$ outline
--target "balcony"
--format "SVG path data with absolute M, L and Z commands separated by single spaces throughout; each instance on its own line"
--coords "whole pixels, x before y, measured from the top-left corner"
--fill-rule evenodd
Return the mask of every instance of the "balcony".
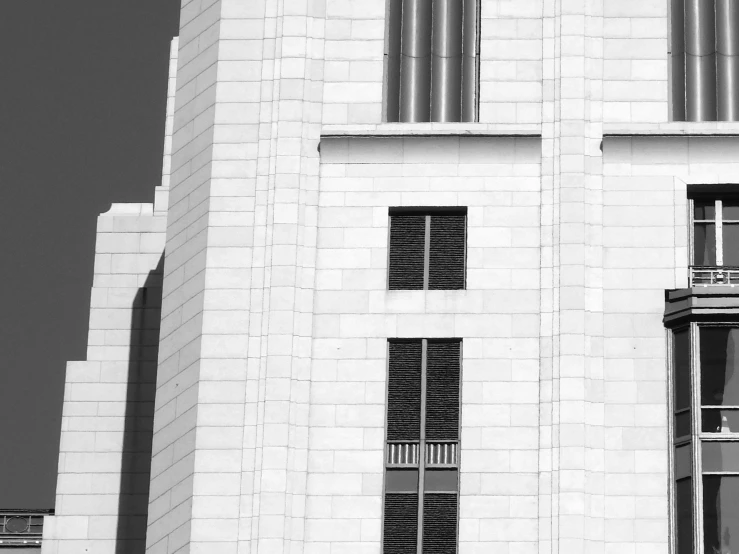
M 7 548 L 14 549 L 20 547 L 40 547 L 42 539 L 44 516 L 53 513 L 53 511 L 47 510 L 0 510 L 0 550 Z
M 735 266 L 690 266 L 690 287 L 709 286 L 732 286 L 739 285 L 739 267 Z

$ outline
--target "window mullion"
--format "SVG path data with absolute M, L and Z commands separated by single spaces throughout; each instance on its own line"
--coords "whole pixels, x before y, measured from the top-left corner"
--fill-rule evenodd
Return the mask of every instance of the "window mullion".
M 421 403 L 420 426 L 419 451 L 418 498 L 418 524 L 417 547 L 417 554 L 422 554 L 423 542 L 423 522 L 424 488 L 425 466 L 426 457 L 425 436 L 426 396 L 427 354 L 428 350 L 428 339 L 422 339 L 422 359 L 421 382 Z M 427 215 L 427 245 L 428 243 L 428 228 L 429 224 Z
M 425 230 L 424 257 L 424 265 L 423 288 L 424 290 L 428 290 L 429 286 L 429 279 L 430 257 L 430 238 L 431 216 L 426 214 L 425 226 Z M 424 366 L 424 373 L 425 371 L 425 364 Z
M 694 519 L 694 549 L 697 554 L 703 554 L 703 514 L 701 444 L 701 436 L 702 412 L 700 394 L 700 357 L 699 328 L 697 322 L 690 323 L 691 331 L 691 402 L 693 407 L 692 422 L 693 427 L 692 432 L 693 486 L 694 495 L 693 499 Z
M 723 234 L 722 229 L 723 225 L 722 216 L 722 200 L 718 199 L 715 202 L 715 232 L 716 254 L 716 262 L 717 266 L 723 266 Z
M 689 236 L 690 240 L 688 241 L 689 253 L 689 265 L 695 265 L 695 229 L 694 204 L 694 200 L 690 197 L 688 204 L 689 214 Z M 692 270 L 691 272 L 691 287 L 692 285 Z

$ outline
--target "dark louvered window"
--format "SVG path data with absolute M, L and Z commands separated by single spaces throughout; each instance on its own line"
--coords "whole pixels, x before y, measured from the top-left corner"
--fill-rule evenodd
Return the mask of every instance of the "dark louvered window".
M 383 550 L 384 554 L 455 554 L 457 541 L 459 458 L 459 432 L 461 361 L 461 341 L 457 339 L 417 339 L 413 340 L 393 340 L 388 343 L 389 362 Z
M 466 247 L 466 208 L 446 211 L 436 209 L 430 213 L 417 210 L 406 212 L 392 209 L 390 215 L 390 232 L 388 285 L 390 290 L 460 290 L 465 288 Z

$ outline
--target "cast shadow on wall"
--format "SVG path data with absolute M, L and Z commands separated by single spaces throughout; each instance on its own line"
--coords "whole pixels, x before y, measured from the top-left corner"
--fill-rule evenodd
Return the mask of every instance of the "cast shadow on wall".
M 144 284 L 137 292 L 134 299 L 131 322 L 131 336 L 127 391 L 125 403 L 125 417 L 121 476 L 116 539 L 116 554 L 145 554 L 146 540 L 149 486 L 151 467 L 153 429 L 162 292 L 162 275 L 164 256 L 162 256 L 156 268 L 150 272 Z

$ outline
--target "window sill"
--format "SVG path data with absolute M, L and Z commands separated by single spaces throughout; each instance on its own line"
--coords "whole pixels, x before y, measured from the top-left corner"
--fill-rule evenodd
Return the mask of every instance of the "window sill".
M 460 136 L 541 137 L 541 124 L 496 124 L 474 123 L 383 123 L 381 124 L 351 125 L 322 125 L 321 138 L 340 137 L 393 137 L 416 136 Z
M 664 123 L 617 123 L 603 124 L 603 137 L 655 136 L 739 136 L 739 122 L 668 122 Z

